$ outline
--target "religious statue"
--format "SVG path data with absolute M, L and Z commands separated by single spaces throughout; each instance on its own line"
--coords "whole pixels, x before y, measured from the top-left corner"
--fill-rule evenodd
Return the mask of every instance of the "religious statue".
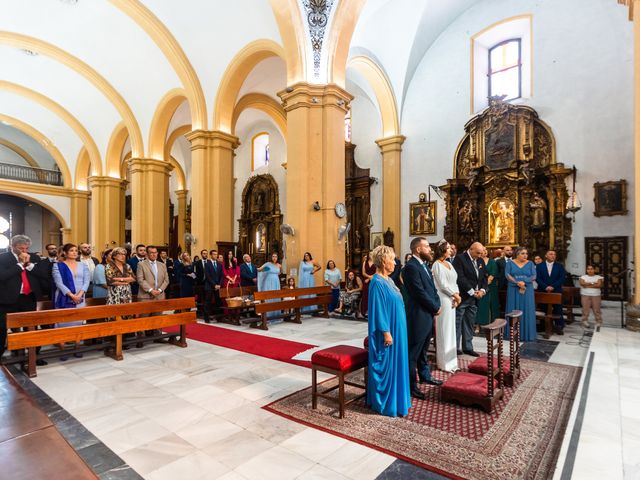
M 515 242 L 515 209 L 513 203 L 506 199 L 500 199 L 493 202 L 489 208 L 489 244 L 507 244 Z
M 544 199 L 540 196 L 538 192 L 535 192 L 529 206 L 531 210 L 531 220 L 532 218 L 531 227 L 534 228 L 543 228 L 546 224 L 546 216 L 547 204 Z
M 357 227 L 354 231 L 354 247 L 355 251 L 357 251 L 361 250 L 362 244 L 362 238 L 360 233 Z
M 463 204 L 460 208 L 458 213 L 460 221 L 460 231 L 466 233 L 473 233 L 474 231 L 473 223 L 474 219 L 474 209 L 472 204 L 469 200 L 465 200 Z
M 385 246 L 389 246 L 393 247 L 394 245 L 394 234 L 391 230 L 389 226 L 387 230 L 383 235 L 383 242 Z

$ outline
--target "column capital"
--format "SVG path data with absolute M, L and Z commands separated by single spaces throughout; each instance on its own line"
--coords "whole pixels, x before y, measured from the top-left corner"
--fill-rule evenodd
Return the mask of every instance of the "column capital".
M 240 145 L 238 137 L 225 132 L 204 130 L 198 129 L 185 134 L 185 136 L 191 143 L 191 150 L 211 148 L 219 148 L 228 149 L 232 151 Z
M 131 174 L 139 172 L 143 173 L 146 172 L 151 172 L 164 174 L 168 176 L 174 167 L 169 163 L 163 160 L 152 159 L 148 158 L 130 158 L 128 162 Z
M 70 193 L 70 197 L 73 199 L 84 199 L 88 200 L 89 199 L 91 195 L 89 191 L 83 190 L 72 190 Z
M 174 192 L 178 200 L 182 200 L 186 199 L 188 194 L 189 190 L 183 189 L 185 190 L 175 190 Z
M 299 82 L 276 94 L 282 99 L 283 108 L 287 112 L 301 107 L 308 108 L 337 107 L 347 113 L 350 103 L 354 97 L 344 89 L 335 84 L 327 84 L 321 85 L 311 84 L 304 82 Z
M 402 151 L 402 145 L 406 139 L 406 137 L 402 135 L 395 135 L 393 136 L 379 139 L 374 142 L 380 147 L 380 148 L 383 153 L 391 151 Z
M 115 187 L 122 188 L 126 185 L 126 181 L 119 178 L 112 177 L 108 176 L 92 176 L 88 177 L 89 188 L 100 187 Z

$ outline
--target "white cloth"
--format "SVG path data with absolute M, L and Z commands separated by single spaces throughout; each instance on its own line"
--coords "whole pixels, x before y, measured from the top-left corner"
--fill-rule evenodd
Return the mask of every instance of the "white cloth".
M 549 262 L 547 261 L 545 262 L 547 267 L 548 275 L 551 276 L 554 263 L 555 262 Z
M 586 296 L 601 296 L 601 288 L 585 287 L 581 287 L 580 294 Z M 580 277 L 580 281 L 581 280 L 588 283 L 595 283 L 599 281 L 599 280 L 603 280 L 603 277 L 599 275 L 595 275 L 591 276 L 585 274 Z
M 451 372 L 458 368 L 457 356 L 456 325 L 456 309 L 452 307 L 452 298 L 455 293 L 459 293 L 459 289 L 457 283 L 457 274 L 455 268 L 450 264 L 445 265 L 439 261 L 435 261 L 432 267 L 432 272 L 434 281 L 441 304 L 441 312 L 436 321 L 437 366 L 440 370 Z

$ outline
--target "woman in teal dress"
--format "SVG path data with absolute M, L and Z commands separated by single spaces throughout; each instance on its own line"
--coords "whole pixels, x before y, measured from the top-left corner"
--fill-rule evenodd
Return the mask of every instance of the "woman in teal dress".
M 319 264 L 313 261 L 313 258 L 310 252 L 305 252 L 303 259 L 300 263 L 299 268 L 298 288 L 310 288 L 315 287 L 315 281 L 314 274 L 322 269 Z M 312 306 L 306 306 L 301 309 L 302 312 L 313 310 L 318 307 Z M 308 298 L 312 296 L 301 296 L 298 298 Z
M 488 257 L 488 253 L 485 247 L 481 258 L 485 264 L 485 274 L 487 277 L 488 288 L 486 294 L 478 302 L 478 308 L 476 318 L 476 323 L 480 325 L 486 325 L 492 322 L 500 315 L 500 309 L 498 295 L 497 279 L 498 271 L 498 266 L 494 259 Z
M 279 276 L 281 272 L 281 266 L 278 262 L 278 253 L 272 253 L 270 262 L 267 262 L 257 269 L 258 271 L 258 282 L 257 280 L 258 291 L 263 291 L 280 290 L 280 281 Z M 276 311 L 272 312 L 268 312 L 266 317 L 271 317 L 280 315 L 280 311 Z M 273 302 L 280 301 L 280 299 L 274 299 L 270 300 L 266 300 L 266 302 Z
M 392 247 L 380 246 L 373 249 L 372 256 L 377 269 L 370 282 L 368 302 L 368 331 L 369 337 L 367 405 L 380 414 L 388 416 L 405 416 L 411 406 L 409 382 L 408 347 L 405 306 L 400 292 L 390 276 L 395 267 L 395 255 Z
M 513 256 L 514 260 L 506 263 L 505 272 L 505 277 L 507 281 L 507 302 L 506 313 L 511 312 L 513 310 L 521 310 L 523 313 L 520 323 L 520 341 L 535 341 L 537 337 L 536 328 L 535 305 L 535 298 L 533 284 L 536 278 L 536 271 L 534 263 L 528 260 L 528 252 L 526 248 L 518 247 Z M 509 336 L 508 323 L 504 335 Z

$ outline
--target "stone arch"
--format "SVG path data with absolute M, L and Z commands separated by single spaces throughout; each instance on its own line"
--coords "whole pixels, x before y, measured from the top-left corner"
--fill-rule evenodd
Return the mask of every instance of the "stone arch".
M 91 161 L 86 148 L 83 147 L 80 152 L 77 159 L 74 179 L 75 181 L 75 189 L 80 190 L 88 190 L 88 178 L 91 174 Z
M 326 47 L 328 51 L 328 83 L 334 83 L 343 88 L 345 87 L 347 62 L 352 37 L 362 10 L 366 0 L 343 0 L 338 3 L 335 11 L 330 31 L 326 40 Z
M 54 208 L 49 205 L 43 201 L 29 195 L 21 191 L 16 191 L 9 189 L 0 189 L 0 193 L 21 198 L 30 202 L 36 203 L 53 214 L 57 218 L 61 225 L 61 228 L 65 229 L 69 228 L 68 224 L 65 220 L 63 215 Z
M 284 47 L 284 56 L 287 66 L 287 81 L 289 85 L 306 80 L 306 65 L 304 59 L 308 58 L 305 51 L 308 47 L 308 43 L 301 11 L 297 0 L 270 0 L 271 5 Z
M 157 107 L 153 117 L 149 134 L 148 154 L 149 158 L 161 159 L 166 158 L 164 155 L 164 148 L 169 126 L 172 118 L 178 107 L 184 102 L 188 100 L 183 89 L 176 88 L 171 90 L 162 98 Z
M 170 134 L 165 143 L 164 150 L 164 154 L 163 158 L 168 161 L 171 156 L 171 151 L 175 142 L 179 137 L 184 135 L 192 131 L 192 125 L 186 124 L 177 128 Z
M 106 157 L 107 167 L 106 175 L 116 178 L 121 178 L 120 168 L 122 153 L 126 142 L 129 137 L 129 133 L 124 123 L 125 122 L 119 122 L 114 129 L 110 138 Z
M 213 124 L 213 129 L 227 133 L 231 133 L 231 128 L 234 108 L 238 94 L 247 76 L 260 61 L 273 56 L 278 56 L 286 61 L 283 48 L 272 40 L 263 39 L 254 41 L 243 48 L 232 60 L 228 66 L 220 82 L 215 101 Z
M 286 138 L 287 128 L 287 123 L 286 113 L 282 105 L 266 94 L 258 93 L 250 93 L 245 95 L 239 100 L 234 109 L 231 126 L 231 133 L 235 136 L 235 130 L 238 119 L 243 111 L 247 109 L 252 108 L 259 110 L 267 114 L 279 128 L 284 138 Z
M 4 139 L 0 138 L 0 146 L 3 146 L 12 151 L 17 155 L 21 157 L 30 167 L 35 168 L 41 168 L 36 159 L 32 157 L 29 153 L 14 143 Z
M 178 189 L 182 190 L 186 189 L 186 176 L 184 170 L 180 164 L 173 156 L 169 156 L 168 161 L 173 167 L 177 175 L 177 179 Z

